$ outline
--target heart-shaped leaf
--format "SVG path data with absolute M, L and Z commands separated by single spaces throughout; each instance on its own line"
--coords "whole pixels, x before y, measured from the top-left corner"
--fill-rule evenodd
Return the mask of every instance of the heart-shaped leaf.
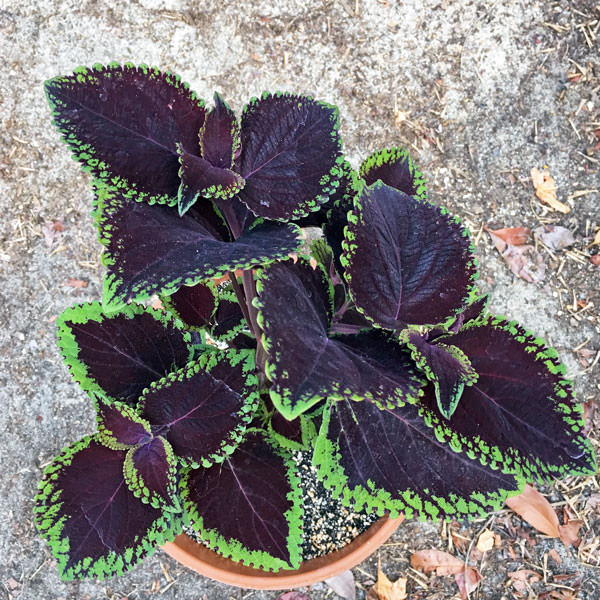
M 151 555 L 157 546 L 173 539 L 181 530 L 181 518 L 170 512 L 163 512 L 139 501 L 126 485 L 123 470 L 126 452 L 111 450 L 92 437 L 86 437 L 64 450 L 47 468 L 37 496 L 34 510 L 38 531 L 49 543 L 60 573 L 65 580 L 81 577 L 96 576 L 99 580 L 121 574 L 130 569 L 147 555 Z
M 359 510 L 375 511 L 382 516 L 387 510 L 394 516 L 403 511 L 408 518 L 415 512 L 419 517 L 440 518 L 448 517 L 460 519 L 485 514 L 491 510 L 499 510 L 507 497 L 521 490 L 523 484 L 488 464 L 483 453 L 474 446 L 467 448 L 466 440 L 451 429 L 452 421 L 448 422 L 415 405 L 398 403 L 396 407 L 380 408 L 368 400 L 360 402 L 342 400 L 330 401 L 323 414 L 323 423 L 316 443 L 314 461 L 324 485 L 345 503 Z M 428 457 L 424 461 L 417 457 Z
M 98 441 L 110 448 L 116 450 L 126 450 L 144 443 L 150 440 L 152 436 L 150 424 L 139 415 L 137 410 L 126 404 L 116 401 L 109 401 L 99 396 L 95 402 L 96 406 L 98 429 Z
M 564 378 L 565 369 L 558 359 L 556 351 L 547 347 L 542 339 L 536 338 L 516 323 L 489 316 L 483 322 L 472 321 L 455 335 L 438 339 L 458 347 L 468 358 L 478 375 L 478 382 L 465 389 L 450 422 L 451 428 L 487 453 L 493 463 L 499 455 L 505 457 L 505 467 L 543 481 L 568 475 L 588 475 L 596 471 L 596 464 L 590 443 L 583 434 L 584 424 L 582 405 L 575 403 L 571 383 Z M 432 412 L 437 412 L 437 404 L 432 386 L 428 386 L 420 402 Z
M 186 510 L 192 521 L 193 525 L 207 545 L 226 557 L 259 568 L 276 571 L 287 568 L 296 568 L 301 560 L 302 494 L 294 461 L 288 453 L 269 444 L 260 432 L 252 432 L 238 449 L 221 464 L 208 469 L 191 470 L 181 485 Z
M 84 390 L 93 394 L 104 394 L 133 406 L 143 391 L 150 383 L 163 377 L 175 369 L 184 365 L 191 359 L 192 353 L 189 333 L 185 332 L 180 322 L 169 318 L 163 313 L 136 305 L 125 306 L 117 313 L 106 315 L 100 303 L 95 302 L 68 308 L 58 319 L 58 343 L 64 359 L 72 374 Z
M 438 409 L 445 418 L 450 419 L 461 397 L 464 387 L 474 384 L 478 377 L 469 360 L 461 350 L 455 346 L 442 343 L 431 344 L 418 332 L 406 329 L 402 331 L 400 339 L 405 342 L 411 351 L 411 355 L 419 368 L 434 386 Z M 445 338 L 445 342 L 452 339 Z
M 240 150 L 240 125 L 234 113 L 216 91 L 214 97 L 215 106 L 207 115 L 200 134 L 201 156 L 217 168 L 230 169 Z
M 254 352 L 247 350 L 228 350 L 223 352 L 208 352 L 181 370 L 151 385 L 144 393 L 140 401 L 140 413 L 151 423 L 154 433 L 166 438 L 183 464 L 192 467 L 209 466 L 214 462 L 222 462 L 239 444 L 258 404 L 257 378 L 255 374 Z
M 259 309 L 258 320 L 264 333 L 263 343 L 268 354 L 266 373 L 272 383 L 270 390 L 271 399 L 279 411 L 288 419 L 293 419 L 324 398 L 334 395 L 360 398 L 371 397 L 384 404 L 412 398 L 418 393 L 421 381 L 408 354 L 395 342 L 379 332 L 373 331 L 360 334 L 329 337 L 328 330 L 333 310 L 331 284 L 320 267 L 313 269 L 307 261 L 301 258 L 295 264 L 290 261 L 275 264 L 261 272 L 257 285 L 259 296 L 256 304 Z
M 205 121 L 204 102 L 176 75 L 143 65 L 136 67 L 129 63 L 122 66 L 112 63 L 107 66 L 95 65 L 90 69 L 83 67 L 77 68 L 72 76 L 57 77 L 45 83 L 46 94 L 52 110 L 55 124 L 72 151 L 75 159 L 97 178 L 120 188 L 125 195 L 154 202 L 175 204 L 180 183 L 178 174 L 179 166 L 176 146 L 177 142 L 188 152 L 199 154 L 198 134 Z
M 295 225 L 267 222 L 258 224 L 246 231 L 235 241 L 225 241 L 203 214 L 189 213 L 180 218 L 177 209 L 165 206 L 153 206 L 128 200 L 113 189 L 110 196 L 105 196 L 100 217 L 101 238 L 106 248 L 103 261 L 109 271 L 104 280 L 104 292 L 103 301 L 105 308 L 113 309 L 132 299 L 142 301 L 154 293 L 170 294 L 183 285 L 194 285 L 205 279 L 220 277 L 236 269 L 246 269 L 285 257 L 300 245 L 299 230 Z
M 436 324 L 446 322 L 464 307 L 473 293 L 474 281 L 477 275 L 473 250 L 466 231 L 448 211 L 418 198 L 409 196 L 378 181 L 372 187 L 364 187 L 349 218 L 342 258 L 349 287 L 356 304 L 376 325 L 390 329 L 401 329 L 407 324 Z
M 407 150 L 399 147 L 395 147 L 375 152 L 365 159 L 361 165 L 359 171 L 360 175 L 365 181 L 368 186 L 380 180 L 385 184 L 411 196 L 415 196 L 427 200 L 427 192 L 426 183 L 422 173 L 413 162 Z
M 317 210 L 337 189 L 343 162 L 340 139 L 338 134 L 339 122 L 337 108 L 309 97 L 287 93 L 264 94 L 259 98 L 254 98 L 245 106 L 241 121 L 241 153 L 237 170 L 247 182 L 239 197 L 255 214 L 270 219 L 288 220 L 307 216 L 309 212 Z
M 169 443 L 163 437 L 156 437 L 135 448 L 131 448 L 127 453 L 124 464 L 124 474 L 128 488 L 136 497 L 156 508 L 160 508 L 168 510 L 180 510 L 176 497 L 176 490 L 177 460 Z
M 178 147 L 179 158 L 181 166 L 179 172 L 181 183 L 178 194 L 179 215 L 183 215 L 197 201 L 199 197 L 227 199 L 236 195 L 244 186 L 244 179 L 238 174 L 228 168 L 215 167 L 207 160 L 184 150 L 184 148 Z

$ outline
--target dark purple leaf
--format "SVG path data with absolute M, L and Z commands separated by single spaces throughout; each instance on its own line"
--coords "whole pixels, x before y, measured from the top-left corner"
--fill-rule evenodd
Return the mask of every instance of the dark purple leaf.
M 207 198 L 221 198 L 226 199 L 234 196 L 244 187 L 244 180 L 238 174 L 227 168 L 216 167 L 203 158 L 179 148 L 180 166 L 179 174 L 181 178 L 181 183 L 178 194 L 179 215 L 183 215 L 196 202 L 199 197 Z
M 126 456 L 124 467 L 124 473 L 127 485 L 131 492 L 145 503 L 150 503 L 154 508 L 179 509 L 179 505 L 175 499 L 176 493 L 176 486 L 177 460 L 169 443 L 161 437 L 156 437 L 136 448 L 130 449 Z
M 247 182 L 239 197 L 255 214 L 271 219 L 287 219 L 300 218 L 319 208 L 337 189 L 342 170 L 341 144 L 338 133 L 339 124 L 337 108 L 307 97 L 287 93 L 265 94 L 259 99 L 254 97 L 244 109 L 241 125 L 241 153 L 238 171 Z
M 274 570 L 298 566 L 301 559 L 300 553 L 302 509 L 301 491 L 292 459 L 266 442 L 261 434 L 256 432 L 249 435 L 245 442 L 223 464 L 207 469 L 199 469 L 190 472 L 184 484 L 185 507 L 195 527 L 209 546 L 225 556 L 242 563 Z
M 90 69 L 82 67 L 75 70 L 73 76 L 57 77 L 46 82 L 45 87 L 56 125 L 75 157 L 93 176 L 151 201 L 175 203 L 179 184 L 179 163 L 176 148 L 177 143 L 193 154 L 199 154 L 198 134 L 205 120 L 204 103 L 175 75 L 144 66 L 136 67 L 128 63 L 122 67 L 112 62 L 109 66 L 95 65 Z
M 477 382 L 477 375 L 465 354 L 458 347 L 449 344 L 453 338 L 444 337 L 444 343 L 431 344 L 418 332 L 406 329 L 402 333 L 400 339 L 406 343 L 411 350 L 411 354 L 417 365 L 427 378 L 434 386 L 438 409 L 446 419 L 450 419 L 461 397 L 465 386 L 469 386 Z
M 424 200 L 427 198 L 426 184 L 423 175 L 413 162 L 407 150 L 403 148 L 396 147 L 375 152 L 362 162 L 360 169 L 360 175 L 365 181 L 368 186 L 380 180 L 385 184 L 411 196 L 416 196 Z
M 452 423 L 438 418 L 416 405 L 406 404 L 381 409 L 369 400 L 358 402 L 343 400 L 331 402 L 324 412 L 321 431 L 317 439 L 314 460 L 326 487 L 331 488 L 336 497 L 341 496 L 357 509 L 367 508 L 382 514 L 386 511 L 396 514 L 403 511 L 408 518 L 415 512 L 418 516 L 432 518 L 476 516 L 501 508 L 506 497 L 518 491 L 521 486 L 512 475 L 506 475 L 485 463 L 484 453 L 474 448 L 468 450 L 476 459 L 470 459 L 466 452 L 466 441 L 453 431 Z
M 595 462 L 590 444 L 583 434 L 582 406 L 575 403 L 571 383 L 564 378 L 565 370 L 559 361 L 555 350 L 547 348 L 542 340 L 538 339 L 515 323 L 489 317 L 483 323 L 473 321 L 457 334 L 439 341 L 451 343 L 466 354 L 478 375 L 478 381 L 464 390 L 462 398 L 451 419 L 451 427 L 474 444 L 485 447 L 492 458 L 502 456 L 508 467 L 522 471 L 527 476 L 545 479 L 573 474 L 590 474 L 595 472 Z M 430 411 L 437 410 L 434 390 L 428 385 L 421 401 Z
M 115 401 L 108 401 L 99 396 L 96 400 L 96 409 L 99 433 L 98 438 L 100 442 L 112 449 L 121 450 L 147 442 L 152 437 L 150 424 L 141 418 L 135 409 L 126 404 Z
M 181 529 L 179 518 L 143 503 L 130 492 L 125 482 L 123 468 L 126 452 L 111 450 L 90 437 L 86 437 L 63 451 L 48 467 L 36 498 L 36 525 L 41 535 L 48 541 L 62 577 L 67 580 L 77 577 L 95 576 L 101 579 L 122 573 L 130 569 L 146 555 L 153 554 L 155 546 L 172 539 Z
M 357 398 L 372 397 L 384 404 L 413 396 L 417 391 L 421 383 L 408 353 L 382 333 L 374 331 L 356 335 L 328 337 L 328 330 L 332 314 L 330 283 L 321 268 L 312 269 L 306 261 L 299 259 L 295 265 L 290 261 L 273 265 L 262 272 L 259 281 L 259 322 L 264 332 L 264 339 L 269 357 L 267 364 L 267 375 L 272 382 L 270 393 L 275 406 L 287 419 L 293 419 L 324 398 L 333 394 L 342 394 Z
M 255 375 L 254 352 L 229 350 L 224 352 L 212 352 L 201 356 L 199 360 L 156 383 L 146 390 L 140 401 L 140 412 L 150 423 L 155 434 L 163 436 L 168 440 L 177 456 L 190 466 L 209 465 L 214 461 L 220 462 L 235 449 L 252 418 L 258 402 L 257 379 Z
M 217 301 L 215 294 L 214 286 L 207 284 L 198 284 L 194 286 L 183 286 L 170 296 L 162 298 L 164 306 L 185 324 L 189 328 L 199 329 L 207 326 L 211 323 L 213 315 L 216 311 Z
M 192 351 L 189 345 L 189 334 L 181 330 L 181 325 L 157 311 L 134 305 L 124 306 L 120 312 L 106 315 L 101 304 L 96 302 L 68 308 L 58 319 L 58 341 L 66 363 L 83 389 L 94 393 L 100 392 L 131 405 L 135 404 L 141 393 L 150 383 L 163 377 L 172 371 L 184 365 L 190 360 Z
M 300 245 L 299 230 L 295 225 L 266 222 L 246 231 L 236 240 L 232 242 L 217 238 L 214 226 L 198 214 L 178 216 L 177 209 L 165 206 L 151 206 L 131 201 L 113 191 L 113 197 L 105 198 L 100 220 L 101 238 L 106 247 L 104 261 L 108 269 L 104 282 L 104 306 L 110 309 L 132 299 L 142 301 L 154 293 L 170 294 L 183 285 L 194 285 L 205 279 L 220 277 L 239 268 L 246 269 L 285 257 Z
M 200 138 L 201 152 L 203 157 L 216 167 L 230 169 L 240 150 L 240 126 L 232 110 L 223 100 L 219 94 L 215 92 L 214 97 L 215 106 L 208 114 L 201 132 Z
M 463 308 L 472 293 L 474 281 L 477 275 L 473 251 L 466 232 L 446 210 L 405 194 L 380 182 L 369 188 L 365 187 L 357 200 L 346 232 L 345 249 L 342 259 L 351 293 L 357 306 L 378 325 L 390 329 L 402 328 L 406 324 L 435 324 L 445 322 Z

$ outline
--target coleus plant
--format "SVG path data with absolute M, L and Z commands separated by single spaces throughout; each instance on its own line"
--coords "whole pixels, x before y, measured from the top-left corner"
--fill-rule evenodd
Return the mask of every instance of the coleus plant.
M 489 313 L 475 286 L 477 267 L 467 230 L 447 210 L 428 201 L 424 177 L 403 148 L 372 153 L 355 172 L 342 155 L 337 108 L 303 95 L 266 93 L 248 102 L 239 118 L 217 93 L 211 110 L 178 77 L 147 66 L 111 65 L 77 69 L 73 75 L 48 80 L 46 90 L 56 125 L 81 166 L 91 174 L 95 195 L 93 213 L 106 265 L 102 301 L 68 308 L 58 320 L 59 347 L 72 374 L 96 406 L 97 431 L 66 448 L 47 468 L 36 499 L 36 526 L 49 542 L 63 578 L 121 574 L 189 525 L 210 548 L 248 565 L 269 570 L 296 568 L 302 560 L 303 499 L 293 451 L 310 451 L 319 477 L 336 498 L 358 510 L 426 518 L 470 518 L 501 507 L 508 496 L 521 492 L 524 482 L 596 472 L 595 458 L 584 432 L 583 414 L 555 351 L 516 323 Z M 322 227 L 323 236 L 312 244 L 309 255 L 297 255 L 302 244 L 301 227 Z M 159 296 L 163 309 L 149 307 L 154 294 Z

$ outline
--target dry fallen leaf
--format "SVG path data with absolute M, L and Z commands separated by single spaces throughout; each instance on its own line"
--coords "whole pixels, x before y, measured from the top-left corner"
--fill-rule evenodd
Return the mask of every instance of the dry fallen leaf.
M 559 537 L 566 547 L 573 546 L 578 547 L 580 542 L 579 535 L 579 531 L 583 524 L 583 520 L 575 519 L 574 520 L 570 520 L 564 525 L 559 525 L 558 529 L 559 531 Z
M 546 267 L 541 255 L 534 250 L 533 246 L 527 244 L 516 246 L 508 243 L 495 233 L 490 230 L 487 230 L 497 250 L 502 256 L 513 273 L 519 277 L 530 283 L 535 282 L 539 282 L 544 280 Z
M 499 237 L 508 244 L 518 246 L 526 243 L 531 233 L 530 229 L 525 227 L 520 227 L 504 228 L 495 230 L 485 227 L 486 231 L 493 233 Z
M 575 239 L 571 231 L 564 227 L 556 225 L 541 225 L 534 230 L 534 234 L 541 240 L 544 245 L 554 251 L 558 251 L 566 248 L 575 243 Z
M 469 596 L 477 587 L 481 579 L 481 577 L 477 570 L 467 565 L 464 570 L 455 575 L 455 580 L 460 592 L 462 600 L 467 600 Z
M 549 550 L 548 554 L 556 563 L 561 564 L 562 564 L 562 560 L 556 549 L 553 548 Z
M 356 596 L 356 587 L 353 572 L 348 570 L 334 577 L 325 580 L 325 582 L 337 595 L 346 600 L 355 600 Z
M 490 529 L 485 529 L 481 534 L 478 539 L 476 547 L 481 553 L 490 551 L 494 547 L 495 537 L 494 533 Z
M 543 202 L 548 205 L 554 210 L 561 212 L 565 214 L 570 212 L 570 207 L 557 200 L 555 180 L 554 180 L 547 169 L 542 172 L 534 167 L 530 170 L 531 178 L 536 191 L 536 196 Z
M 506 504 L 515 512 L 537 530 L 551 537 L 559 537 L 559 521 L 556 513 L 546 498 L 534 488 L 530 485 L 526 485 L 524 491 L 519 495 L 511 497 L 506 500 Z
M 44 223 L 42 227 L 42 232 L 44 236 L 45 242 L 48 247 L 52 247 L 53 245 L 57 245 L 62 238 L 65 229 L 63 219 L 52 219 Z
M 407 597 L 406 587 L 407 583 L 407 579 L 402 577 L 392 583 L 382 570 L 380 560 L 378 563 L 378 576 L 376 584 L 372 589 L 375 593 L 378 600 L 405 600 Z
M 67 280 L 66 284 L 71 287 L 76 288 L 82 288 L 87 287 L 88 283 L 82 280 L 72 278 L 68 280 Z
M 309 596 L 301 592 L 295 591 L 291 591 L 285 593 L 280 596 L 277 600 L 311 600 Z
M 416 569 L 421 569 L 426 573 L 435 571 L 437 575 L 453 575 L 464 570 L 464 564 L 462 560 L 455 556 L 443 551 L 434 549 L 422 550 L 416 552 L 411 556 L 410 561 L 411 566 Z
M 540 574 L 535 571 L 528 569 L 519 569 L 521 570 L 507 573 L 510 578 L 510 582 L 517 591 L 523 594 L 526 593 L 528 588 L 532 582 L 540 581 L 542 577 Z

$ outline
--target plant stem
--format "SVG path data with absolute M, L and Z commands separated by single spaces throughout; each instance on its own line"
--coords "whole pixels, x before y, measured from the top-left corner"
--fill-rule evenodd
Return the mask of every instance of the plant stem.
M 242 273 L 242 277 L 246 299 L 248 315 L 249 319 L 248 323 L 253 331 L 256 339 L 260 342 L 260 335 L 261 337 L 260 328 L 257 322 L 257 317 L 258 311 L 253 304 L 253 300 L 257 297 L 257 291 L 253 273 L 252 270 L 244 270 Z
M 243 315 L 246 322 L 250 324 L 250 319 L 246 302 L 244 291 L 238 282 L 236 277 L 235 272 L 229 270 L 228 275 L 237 299 L 239 305 Z

